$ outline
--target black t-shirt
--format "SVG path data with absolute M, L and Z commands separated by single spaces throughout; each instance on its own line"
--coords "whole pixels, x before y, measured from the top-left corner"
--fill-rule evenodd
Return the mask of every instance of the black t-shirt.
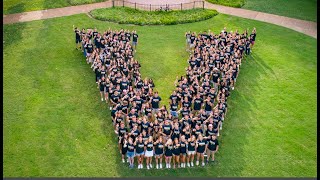
M 163 154 L 164 147 L 163 143 L 160 142 L 156 144 L 155 149 L 155 154 L 160 155 L 158 154 Z
M 197 142 L 198 146 L 197 148 L 197 152 L 202 153 L 205 151 L 206 140 L 205 142 L 204 138 L 201 142 L 199 139 Z
M 140 153 L 144 152 L 144 146 L 145 146 L 143 142 L 138 142 L 137 140 L 136 147 L 136 153 Z
M 169 145 L 165 147 L 165 156 L 172 156 L 173 146 L 174 145 Z
M 190 110 L 187 109 L 187 110 L 182 109 L 180 113 L 183 115 L 181 116 L 189 115 L 190 114 Z
M 135 34 L 134 32 L 133 37 L 133 42 L 137 42 L 138 38 L 138 34 Z
M 192 35 L 190 37 L 190 42 L 193 43 L 196 37 Z
M 215 130 L 213 129 L 211 130 L 207 129 L 206 133 L 206 137 L 211 136 L 216 134 Z
M 87 44 L 86 47 L 86 49 L 88 53 L 92 53 L 93 51 L 93 45 L 91 44 Z
M 178 103 L 171 103 L 170 106 L 170 110 L 173 111 L 177 111 L 178 107 Z
M 136 88 L 141 89 L 143 85 L 143 81 L 141 80 L 137 82 L 136 87 Z
M 143 142 L 146 142 L 148 140 L 149 136 L 147 135 L 142 137 Z
M 251 35 L 250 33 L 251 40 L 254 41 L 255 41 L 256 35 L 256 33 L 252 33 Z
M 116 124 L 119 124 L 120 126 L 120 124 L 123 120 L 124 119 L 120 116 L 121 117 L 117 117 L 115 118 Z
M 147 146 L 146 150 L 148 151 L 152 151 L 153 149 L 153 144 L 154 143 L 151 142 L 147 143 L 146 148 Z
M 198 129 L 198 130 L 193 131 L 193 136 L 194 134 L 197 139 L 199 135 L 199 134 L 203 134 L 203 133 L 202 129 Z
M 184 142 L 180 142 L 180 153 L 186 153 L 187 144 Z
M 134 152 L 134 151 L 135 148 L 133 144 L 129 143 L 127 144 L 128 148 L 128 152 Z
M 133 131 L 131 136 L 134 140 L 140 133 L 139 130 L 134 130 L 136 131 Z
M 153 97 L 151 103 L 152 104 L 152 108 L 156 108 L 155 109 L 159 108 L 159 103 L 161 100 L 162 99 L 158 96 L 159 97 Z
M 143 121 L 141 124 L 141 131 L 146 130 L 144 131 L 148 132 L 148 128 L 150 127 L 150 123 L 148 122 L 144 123 Z
M 131 33 L 125 33 L 126 36 L 129 40 L 130 42 L 131 38 Z
M 144 100 L 140 98 L 140 99 L 135 98 L 134 100 L 136 104 L 139 109 L 140 111 L 142 106 L 142 105 L 144 102 Z
M 170 135 L 172 128 L 170 124 L 168 125 L 163 125 L 163 133 L 167 135 Z
M 180 128 L 176 129 L 177 128 L 173 128 L 172 138 L 174 141 L 174 138 L 179 138 L 180 132 L 181 132 Z
M 214 100 L 211 99 L 210 102 L 213 104 L 211 105 L 210 106 L 206 100 L 205 104 L 205 111 L 212 111 L 212 107 L 213 107 Z
M 217 147 L 219 144 L 218 139 L 212 140 L 214 139 L 210 139 L 209 141 L 208 139 L 208 149 L 212 151 L 215 151 Z
M 189 102 L 186 101 L 183 101 L 182 106 L 185 107 L 190 108 L 191 106 L 191 102 L 187 101 Z
M 200 110 L 203 102 L 203 99 L 201 98 L 197 98 L 195 99 L 194 100 L 194 110 Z
M 180 153 L 180 144 L 174 144 L 173 147 L 173 154 L 175 155 L 179 155 Z
M 124 134 L 128 132 L 127 128 L 119 128 L 118 131 L 118 135 L 119 137 L 123 137 Z
M 114 103 L 118 103 L 118 102 L 120 98 L 120 96 L 118 95 L 114 95 L 114 93 L 111 97 L 111 99 Z
M 98 32 L 96 31 L 94 31 L 93 34 L 93 36 L 97 36 Z
M 195 151 L 195 149 L 196 143 L 194 142 L 188 142 L 188 151 Z
M 177 97 L 178 99 L 177 95 L 171 95 L 170 98 L 171 101 L 176 100 L 177 103 Z
M 73 31 L 75 32 L 76 38 L 78 40 L 82 39 L 81 38 L 80 35 L 80 31 L 78 30 Z
M 121 81 L 120 86 L 120 88 L 121 90 L 128 89 L 129 82 L 127 81 Z

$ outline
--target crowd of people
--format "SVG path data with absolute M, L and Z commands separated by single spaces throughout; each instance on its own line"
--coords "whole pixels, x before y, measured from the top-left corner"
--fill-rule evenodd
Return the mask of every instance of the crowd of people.
M 141 79 L 139 62 L 133 57 L 136 52 L 139 37 L 136 31 L 122 30 L 113 30 L 109 29 L 100 33 L 95 29 L 74 29 L 76 36 L 76 48 L 82 50 L 87 62 L 95 73 L 95 80 L 100 91 L 101 101 L 105 101 L 110 107 L 114 131 L 118 137 L 118 147 L 124 163 L 129 163 L 129 167 L 133 169 L 135 160 L 141 170 L 144 166 L 148 169 L 153 168 L 153 160 L 155 160 L 155 169 L 162 169 L 163 159 L 167 168 L 180 168 L 191 167 L 200 165 L 200 160 L 202 166 L 214 162 L 216 153 L 219 148 L 218 138 L 227 113 L 227 100 L 235 85 L 243 57 L 250 52 L 254 44 L 256 35 L 255 27 L 250 35 L 246 29 L 241 35 L 237 30 L 228 32 L 225 27 L 218 35 L 210 31 L 197 34 L 189 32 L 185 33 L 186 41 L 186 49 L 190 54 L 188 61 L 189 65 L 186 69 L 186 75 L 179 78 L 175 81 L 176 90 L 170 95 L 170 107 L 160 106 L 162 100 L 157 91 L 154 90 L 155 86 L 152 79 Z

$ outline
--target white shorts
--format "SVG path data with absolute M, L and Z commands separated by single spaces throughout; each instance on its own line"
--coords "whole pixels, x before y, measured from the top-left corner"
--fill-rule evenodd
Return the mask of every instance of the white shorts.
M 152 157 L 153 155 L 153 151 L 145 151 L 145 157 Z
M 188 151 L 187 154 L 190 155 L 195 155 L 197 153 L 194 151 Z

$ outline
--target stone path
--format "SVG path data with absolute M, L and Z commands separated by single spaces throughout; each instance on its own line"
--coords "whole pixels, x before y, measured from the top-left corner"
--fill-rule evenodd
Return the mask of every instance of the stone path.
M 216 9 L 220 13 L 227 14 L 250 19 L 266 22 L 289 28 L 302 33 L 308 35 L 317 39 L 317 23 L 309 21 L 302 20 L 271 14 L 249 10 L 218 5 L 205 2 L 205 8 L 212 9 Z M 112 1 L 110 0 L 109 1 L 98 3 L 67 7 L 28 12 L 20 13 L 15 14 L 3 15 L 3 24 L 9 24 L 19 22 L 24 22 L 36 20 L 52 18 L 66 16 L 83 13 L 87 13 L 94 9 L 108 7 L 112 7 Z M 192 2 L 192 0 L 149 0 L 147 4 L 159 4 L 157 5 L 166 4 L 176 4 L 183 3 Z M 128 0 L 131 2 L 143 3 L 146 0 Z

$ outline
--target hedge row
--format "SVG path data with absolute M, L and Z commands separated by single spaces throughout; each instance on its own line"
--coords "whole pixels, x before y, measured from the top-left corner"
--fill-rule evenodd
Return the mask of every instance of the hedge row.
M 221 5 L 233 7 L 240 8 L 245 4 L 245 0 L 206 0 L 209 2 L 215 4 L 219 4 Z
M 111 8 L 96 9 L 90 12 L 91 16 L 99 20 L 115 22 L 122 24 L 148 25 L 171 25 L 178 24 L 195 22 L 205 20 L 214 17 L 219 13 L 215 10 L 203 9 L 195 9 L 179 11 L 177 10 L 167 11 L 169 12 L 161 11 L 144 11 L 126 7 L 115 7 Z
M 71 5 L 78 5 L 87 4 L 96 3 L 106 1 L 108 0 L 68 0 L 68 3 Z

